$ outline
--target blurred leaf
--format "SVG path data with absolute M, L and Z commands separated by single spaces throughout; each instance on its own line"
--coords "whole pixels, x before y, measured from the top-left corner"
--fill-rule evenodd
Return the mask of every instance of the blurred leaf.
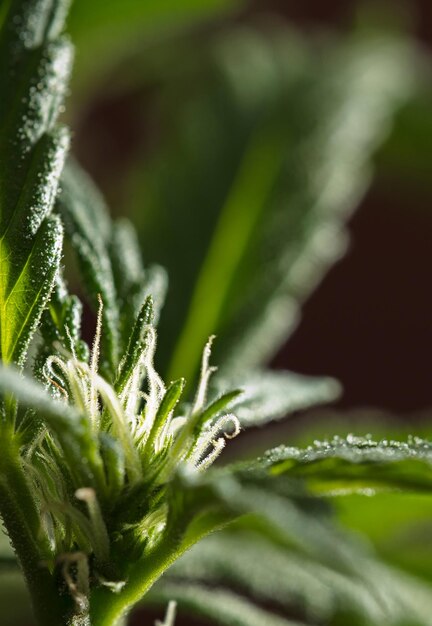
M 87 90 L 94 88 L 94 83 L 100 81 L 101 77 L 105 76 L 129 54 L 142 46 L 144 40 L 148 44 L 154 36 L 191 26 L 192 24 L 236 8 L 243 4 L 243 0 L 124 0 L 120 3 L 116 0 L 75 0 L 72 6 L 68 23 L 69 31 L 79 51 L 76 70 L 77 86 L 86 86 Z
M 157 265 L 151 265 L 144 270 L 141 254 L 136 232 L 131 223 L 125 219 L 119 219 L 113 223 L 110 247 L 110 254 L 119 303 L 121 331 L 124 345 L 129 336 L 131 323 L 136 317 L 147 296 L 151 294 L 153 302 L 153 323 L 157 325 L 167 289 L 168 278 L 164 269 Z
M 369 498 L 356 494 L 337 499 L 335 503 L 338 514 L 338 518 L 345 527 L 364 534 L 373 544 L 380 556 L 390 563 L 431 581 L 432 577 L 431 565 L 432 555 L 432 499 L 429 494 L 397 493 L 378 493 L 374 498 Z
M 111 223 L 103 200 L 87 175 L 75 165 L 68 164 L 62 178 L 62 191 L 58 202 L 58 206 L 65 225 L 66 231 L 71 240 L 72 245 L 78 256 L 81 271 L 89 297 L 94 308 L 98 308 L 98 295 L 102 296 L 103 310 L 102 314 L 104 332 L 103 337 L 104 356 L 106 360 L 102 367 L 113 375 L 118 364 L 120 348 L 119 343 L 119 313 L 117 297 L 109 254 L 107 249 L 111 235 Z
M 163 604 L 170 600 L 176 601 L 180 607 L 192 613 L 197 613 L 211 619 L 217 624 L 229 626 L 275 626 L 301 626 L 300 622 L 290 620 L 280 617 L 258 607 L 251 602 L 229 590 L 214 588 L 210 589 L 198 584 L 168 583 L 151 592 L 149 601 Z
M 426 587 L 386 567 L 359 549 L 353 550 L 353 558 L 358 558 L 358 572 L 349 576 L 333 569 L 331 563 L 321 564 L 311 556 L 284 550 L 270 540 L 241 529 L 240 524 L 237 532 L 224 532 L 216 536 L 207 538 L 182 557 L 172 568 L 156 589 L 166 593 L 173 582 L 180 586 L 176 598 L 181 602 L 182 595 L 180 583 L 204 584 L 210 588 L 224 584 L 227 588 L 246 593 L 258 603 L 270 604 L 280 611 L 304 615 L 308 623 L 318 620 L 332 623 L 343 616 L 351 623 L 401 623 L 403 618 L 417 616 L 413 602 L 407 602 L 408 589 L 416 589 L 425 599 L 427 592 Z M 399 592 L 404 583 L 407 587 L 401 602 Z M 364 578 L 360 575 L 362 568 L 368 573 Z M 347 541 L 341 535 L 338 541 Z M 372 579 L 378 590 L 370 584 Z M 423 607 L 423 615 L 429 610 Z
M 243 391 L 230 407 L 230 411 L 234 413 L 243 427 L 263 425 L 270 421 L 282 418 L 293 412 L 307 409 L 313 406 L 336 400 L 340 393 L 340 385 L 333 379 L 308 377 L 286 371 L 269 371 L 264 370 L 247 373 L 244 377 L 239 375 L 224 379 L 216 376 L 214 384 L 217 396 L 235 387 Z
M 432 93 L 429 76 L 432 69 L 430 59 L 426 57 L 425 61 L 426 69 L 421 88 L 415 96 L 403 108 L 398 116 L 396 128 L 379 154 L 379 165 L 382 172 L 386 175 L 392 177 L 397 176 L 398 181 L 411 184 L 413 188 L 413 193 L 426 194 L 430 188 L 429 170 L 432 153 Z
M 339 529 L 319 501 L 307 498 L 287 476 L 267 478 L 254 476 L 249 473 L 236 480 L 215 481 L 221 497 L 234 512 L 245 514 L 227 530 L 196 545 L 171 568 L 150 595 L 149 600 L 162 600 L 175 583 L 177 591 L 175 597 L 182 604 L 182 593 L 186 593 L 184 607 L 188 607 L 189 585 L 203 584 L 210 589 L 222 585 L 253 597 L 258 602 L 296 615 L 300 612 L 308 623 L 318 620 L 336 624 L 428 624 L 431 605 L 429 588 L 421 582 L 387 566 L 378 560 L 369 546 Z M 195 610 L 206 616 L 205 610 L 196 604 Z
M 58 219 L 50 217 L 69 141 L 68 134 L 64 128 L 55 125 L 64 97 L 69 75 L 71 60 L 71 46 L 61 35 L 66 2 L 58 2 L 53 10 L 51 2 L 40 0 L 36 14 L 27 4 L 13 3 L 10 7 L 10 19 L 2 30 L 0 44 L 0 80 L 2 96 L 0 103 L 0 206 L 0 271 L 2 278 L 0 285 L 0 357 L 3 362 L 23 365 L 28 346 L 49 296 L 59 267 L 62 244 L 62 229 Z
M 190 381 L 196 372 L 201 350 L 209 334 L 218 333 L 215 355 L 225 374 L 253 369 L 268 361 L 295 326 L 299 316 L 299 306 L 346 247 L 344 223 L 358 203 L 369 181 L 371 156 L 388 131 L 393 111 L 406 99 L 413 85 L 415 58 L 405 41 L 381 37 L 351 38 L 341 42 L 330 40 L 309 46 L 297 36 L 281 27 L 265 30 L 242 27 L 214 38 L 202 46 L 202 54 L 183 52 L 182 62 L 173 64 L 160 94 L 161 127 L 168 130 L 143 176 L 141 165 L 129 190 L 133 212 L 141 221 L 141 237 L 148 255 L 168 268 L 172 284 L 167 308 L 161 320 L 161 347 L 163 363 L 170 379 L 183 375 Z M 176 48 L 171 54 L 177 59 L 181 53 Z

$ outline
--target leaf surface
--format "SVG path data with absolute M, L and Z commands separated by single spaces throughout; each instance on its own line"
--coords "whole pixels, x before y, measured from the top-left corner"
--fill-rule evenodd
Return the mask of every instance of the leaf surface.
M 94 309 L 98 309 L 98 294 L 103 300 L 102 320 L 103 330 L 102 339 L 104 362 L 102 366 L 104 372 L 113 378 L 121 355 L 126 348 L 131 326 L 146 297 L 151 294 L 154 299 L 154 309 L 158 317 L 163 302 L 166 285 L 166 276 L 161 268 L 154 266 L 144 270 L 139 249 L 136 242 L 132 226 L 124 220 L 117 223 L 111 221 L 103 198 L 87 174 L 75 163 L 70 162 L 66 168 L 62 180 L 62 191 L 57 206 L 65 224 L 66 232 L 77 255 L 87 293 Z
M 35 12 L 25 3 L 12 3 L 0 36 L 0 82 L 2 89 L 0 108 L 0 356 L 3 362 L 23 365 L 28 347 L 53 286 L 60 262 L 62 242 L 62 228 L 57 218 L 50 216 L 57 192 L 58 183 L 69 141 L 67 130 L 55 125 L 65 94 L 71 63 L 71 45 L 60 35 L 68 2 L 54 2 L 40 0 Z
M 76 474 L 78 487 L 86 484 L 100 487 L 103 479 L 101 479 L 102 463 L 100 456 L 98 442 L 92 432 L 90 423 L 87 417 L 82 415 L 72 406 L 62 401 L 52 399 L 47 390 L 35 381 L 24 376 L 17 370 L 12 367 L 0 366 L 0 395 L 4 397 L 11 393 L 19 402 L 21 407 L 30 409 L 37 418 L 40 424 L 46 425 L 58 440 L 67 460 L 68 470 Z M 84 457 L 86 463 L 81 462 Z
M 270 421 L 286 417 L 287 415 L 296 411 L 304 410 L 316 405 L 336 400 L 340 392 L 340 385 L 333 379 L 308 377 L 286 371 L 277 371 L 263 370 L 248 373 L 243 376 L 239 375 L 226 379 L 215 377 L 215 387 L 218 395 L 234 387 L 243 391 L 230 406 L 230 411 L 236 415 L 243 427 L 263 425 Z
M 87 92 L 123 59 L 138 49 L 143 41 L 151 41 L 155 35 L 168 36 L 211 17 L 231 11 L 242 5 L 242 0 L 145 0 L 123 0 L 120 5 L 116 0 L 93 0 L 89 3 L 85 0 L 76 0 L 72 5 L 69 23 L 69 28 L 75 42 L 82 53 L 77 62 L 77 87 L 86 87 Z
M 166 54 L 166 74 L 161 105 L 162 126 L 171 130 L 145 168 L 138 167 L 128 190 L 147 254 L 167 267 L 172 284 L 167 309 L 160 323 L 163 364 L 171 380 L 183 375 L 189 382 L 197 372 L 201 350 L 210 334 L 218 334 L 214 357 L 226 375 L 257 369 L 267 362 L 298 323 L 301 305 L 331 265 L 341 257 L 348 243 L 344 224 L 357 205 L 369 182 L 372 156 L 387 134 L 393 113 L 408 96 L 412 87 L 412 53 L 405 41 L 382 37 L 354 37 L 309 45 L 297 34 L 280 27 L 270 34 L 249 26 L 224 32 L 222 36 L 202 43 L 199 59 L 195 48 L 173 46 Z M 204 86 L 191 91 L 187 86 L 191 83 Z
M 258 607 L 251 602 L 229 590 L 216 588 L 209 589 L 202 585 L 193 584 L 168 583 L 151 592 L 149 600 L 154 602 L 165 603 L 170 600 L 174 600 L 179 604 L 180 608 L 203 616 L 211 619 L 217 624 L 228 626 L 277 626 L 301 626 L 301 622 L 289 620 Z
M 405 442 L 383 440 L 381 441 L 350 435 L 345 439 L 337 437 L 330 441 L 317 442 L 304 450 L 283 445 L 268 452 L 262 460 L 262 464 L 272 475 L 302 478 L 307 481 L 309 486 L 316 492 L 329 495 L 348 494 L 357 492 L 372 495 L 375 490 L 398 490 L 432 493 L 432 444 L 428 441 L 417 438 L 412 438 Z

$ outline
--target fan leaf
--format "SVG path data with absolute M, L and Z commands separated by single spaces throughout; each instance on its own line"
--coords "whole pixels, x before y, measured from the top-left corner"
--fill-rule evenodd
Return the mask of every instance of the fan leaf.
M 228 626 L 273 626 L 301 626 L 301 622 L 289 620 L 271 613 L 271 612 L 260 608 L 241 596 L 227 590 L 216 588 L 211 589 L 199 584 L 192 584 L 168 583 L 152 591 L 148 601 L 152 602 L 165 603 L 170 600 L 175 601 L 188 612 L 197 613 L 211 619 L 217 624 Z
M 277 371 L 263 370 L 235 376 L 226 379 L 215 377 L 215 388 L 219 395 L 234 387 L 241 389 L 243 393 L 230 405 L 230 411 L 234 413 L 243 427 L 258 426 L 284 417 L 294 412 L 310 408 L 316 405 L 333 401 L 337 399 L 340 393 L 340 385 L 333 379 L 308 377 L 286 371 Z
M 0 106 L 0 312 L 0 357 L 3 362 L 23 365 L 29 344 L 53 286 L 60 262 L 62 239 L 62 229 L 57 219 L 49 216 L 57 193 L 58 183 L 69 141 L 67 130 L 54 126 L 66 91 L 72 57 L 70 44 L 59 35 L 68 3 L 40 0 L 36 7 L 26 3 L 12 2 L 0 38 L 0 81 L 2 85 L 2 96 Z
M 432 489 L 432 443 L 418 438 L 410 438 L 407 442 L 393 441 L 375 441 L 369 438 L 350 436 L 345 439 L 337 437 L 330 441 L 317 442 L 305 450 L 286 446 L 281 446 L 268 452 L 262 460 L 262 464 L 273 475 L 304 479 L 315 492 L 328 495 L 348 494 L 357 492 L 372 495 L 375 490 L 403 490 L 411 492 L 423 492 L 430 493 Z

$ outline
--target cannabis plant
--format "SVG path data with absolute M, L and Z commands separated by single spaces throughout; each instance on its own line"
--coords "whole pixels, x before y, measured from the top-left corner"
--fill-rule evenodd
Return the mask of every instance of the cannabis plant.
M 143 266 L 134 228 L 123 219 L 113 223 L 97 190 L 76 162 L 65 162 L 70 132 L 56 121 L 63 108 L 74 49 L 63 30 L 68 8 L 66 0 L 13 0 L 3 3 L 0 48 L 0 194 L 0 381 L 1 403 L 0 514 L 13 551 L 4 550 L 0 567 L 21 569 L 38 624 L 46 626 L 113 626 L 125 623 L 132 608 L 141 601 L 168 606 L 164 625 L 174 624 L 174 602 L 224 624 L 278 626 L 343 619 L 372 624 L 430 623 L 432 604 L 427 586 L 381 562 L 370 548 L 338 527 L 325 496 L 392 490 L 430 491 L 432 445 L 416 438 L 403 443 L 354 437 L 317 442 L 303 450 L 285 445 L 264 453 L 256 460 L 214 466 L 228 442 L 248 428 L 338 397 L 337 382 L 264 369 L 264 362 L 288 331 L 286 308 L 301 300 L 341 249 L 341 230 L 357 190 L 344 186 L 336 168 L 324 168 L 313 184 L 314 194 L 328 180 L 318 202 L 314 196 L 300 197 L 298 209 L 284 222 L 284 207 L 279 207 L 271 230 L 289 224 L 297 233 L 294 244 L 281 255 L 283 242 L 279 240 L 276 261 L 267 247 L 267 277 L 256 271 L 257 290 L 241 289 L 230 303 L 232 324 L 222 324 L 220 314 L 207 321 L 198 312 L 208 296 L 221 314 L 228 294 L 211 281 L 215 265 L 227 263 L 230 272 L 245 249 L 256 266 L 249 240 L 235 252 L 214 243 L 196 301 L 173 358 L 173 380 L 163 378 L 156 369 L 157 326 L 166 289 L 166 273 L 158 266 Z M 389 112 L 406 97 L 407 86 L 399 60 L 407 50 L 391 40 L 372 51 L 374 74 L 359 90 L 352 118 L 347 102 L 346 125 L 351 135 L 352 154 L 341 154 L 342 174 L 352 184 L 382 134 L 381 127 Z M 242 194 L 251 200 L 252 219 L 247 213 L 240 219 L 243 234 L 256 232 L 255 194 L 263 196 L 283 170 L 276 165 L 284 147 L 269 122 L 251 145 L 235 191 L 221 220 L 220 231 L 226 230 Z M 81 335 L 82 303 L 68 289 L 62 259 L 64 235 L 76 255 L 83 284 L 97 319 L 90 346 Z M 320 139 L 319 163 L 340 146 L 336 127 Z M 211 353 L 216 329 L 221 333 L 220 370 L 216 368 Z M 291 172 L 293 187 L 299 191 L 309 172 Z M 198 375 L 190 356 L 198 343 L 202 352 Z M 283 617 L 296 607 L 302 616 L 296 622 Z M 363 56 L 353 56 L 347 69 L 353 71 Z M 268 168 L 258 175 L 258 164 L 263 157 Z M 183 361 L 187 378 L 175 376 Z M 267 608 L 255 606 L 245 595 L 253 596 Z M 304 160 L 311 144 L 297 153 Z M 306 124 L 302 131 L 307 138 L 313 134 Z M 174 225 L 165 238 L 177 237 Z

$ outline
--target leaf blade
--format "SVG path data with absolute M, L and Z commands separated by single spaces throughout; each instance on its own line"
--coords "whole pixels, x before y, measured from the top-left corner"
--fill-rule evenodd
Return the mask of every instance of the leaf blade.
M 40 0 L 34 14 L 35 7 L 27 3 L 12 2 L 0 38 L 0 80 L 4 94 L 0 106 L 0 275 L 0 359 L 23 366 L 30 341 L 52 289 L 60 261 L 62 238 L 62 229 L 57 219 L 49 217 L 57 194 L 58 182 L 69 143 L 69 136 L 64 128 L 54 126 L 65 95 L 72 57 L 70 44 L 59 35 L 63 26 L 67 2 Z
M 313 490 L 324 495 L 332 495 L 356 493 L 373 495 L 374 490 L 404 490 L 416 492 L 429 492 L 432 488 L 432 444 L 428 441 L 415 438 L 404 442 L 387 440 L 377 441 L 370 438 L 350 435 L 346 439 L 335 437 L 332 441 L 318 442 L 306 449 L 283 446 L 270 451 L 262 458 L 262 465 L 270 474 L 280 476 L 292 476 L 306 481 Z
M 334 379 L 303 376 L 287 371 L 260 370 L 227 378 L 216 376 L 214 380 L 215 389 L 218 395 L 234 387 L 242 390 L 242 394 L 232 404 L 230 409 L 240 421 L 242 427 L 260 426 L 274 420 L 282 419 L 292 412 L 308 409 L 316 405 L 332 402 L 339 397 L 341 389 L 339 384 Z
M 297 621 L 293 621 L 273 614 L 269 611 L 259 608 L 251 602 L 232 592 L 224 589 L 209 589 L 196 583 L 182 584 L 170 582 L 150 592 L 149 602 L 165 603 L 169 600 L 174 600 L 183 608 L 193 613 L 197 613 L 213 620 L 218 624 L 229 626 L 276 626 L 304 626 L 304 624 Z

